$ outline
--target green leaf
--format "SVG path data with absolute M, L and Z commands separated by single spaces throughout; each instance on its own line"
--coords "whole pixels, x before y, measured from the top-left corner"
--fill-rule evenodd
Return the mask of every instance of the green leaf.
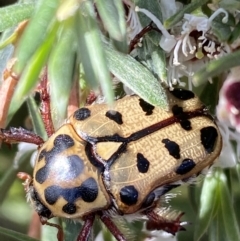
M 99 82 L 100 84 L 104 95 L 109 103 L 113 101 L 113 95 L 112 84 L 109 72 L 107 67 L 105 53 L 104 55 L 103 47 L 101 42 L 100 35 L 96 22 L 93 6 L 92 6 L 91 2 L 85 1 L 82 5 L 82 10 L 85 10 L 84 14 L 81 12 L 78 16 L 78 26 L 77 30 L 79 39 L 79 51 L 80 59 L 83 65 L 86 78 L 87 82 L 91 87 L 96 89 Z
M 119 51 L 124 53 L 128 53 L 129 48 L 128 50 L 127 35 L 127 29 L 125 15 L 125 10 L 122 1 L 115 1 L 115 5 L 119 15 L 119 23 L 118 23 L 120 28 L 120 32 L 121 32 L 123 37 L 121 41 L 110 38 L 112 39 L 112 43 L 115 48 Z
M 200 239 L 207 230 L 214 216 L 214 211 L 216 208 L 217 202 L 216 198 L 217 198 L 215 193 L 218 186 L 218 180 L 214 176 L 210 176 L 205 178 L 203 184 L 200 200 L 199 215 L 199 219 L 195 229 L 194 238 L 194 240 L 200 240 Z
M 1 227 L 0 228 L 0 234 L 2 234 L 7 237 L 9 238 L 13 238 L 17 241 L 37 241 L 39 240 L 30 237 L 24 234 L 8 229 Z
M 220 197 L 222 217 L 223 217 L 223 223 L 224 225 L 223 230 L 225 231 L 227 238 L 227 240 L 238 240 L 240 236 L 239 227 L 238 223 L 236 218 L 232 200 L 229 190 L 228 185 L 228 181 L 225 174 L 222 169 L 219 172 L 219 185 L 221 185 Z
M 105 45 L 105 50 L 107 58 L 108 65 L 111 72 L 115 76 L 135 93 L 140 96 L 149 103 L 153 105 L 162 106 L 160 107 L 167 108 L 167 99 L 166 94 L 163 88 L 157 80 L 147 68 L 146 68 L 129 55 L 123 54 Z
M 231 36 L 229 40 L 230 44 L 237 40 L 240 36 L 240 22 L 238 22 L 234 28 L 232 32 Z
M 166 58 L 165 53 L 162 48 L 160 48 L 154 45 L 151 50 L 152 66 L 152 72 L 156 75 L 154 76 L 158 76 L 160 81 L 167 84 L 167 71 Z
M 26 19 L 30 18 L 33 13 L 34 8 L 35 4 L 33 3 L 19 3 L 17 4 L 11 5 L 6 7 L 0 8 L 0 32 L 1 32 L 8 28 L 15 26 L 20 22 Z
M 30 97 L 27 100 L 27 104 L 29 113 L 31 117 L 32 122 L 34 130 L 34 132 L 38 135 L 44 139 L 42 140 L 47 140 L 47 135 L 42 118 L 40 113 L 39 108 L 36 103 L 33 97 L 32 96 L 28 96 Z
M 193 76 L 193 83 L 196 87 L 208 81 L 208 78 L 210 78 L 219 74 L 226 70 L 228 70 L 232 68 L 240 65 L 240 52 L 239 50 L 224 56 L 217 60 L 214 60 L 208 63 Z
M 239 0 L 221 0 L 220 2 L 219 0 L 219 4 L 218 2 L 220 8 L 224 8 L 226 10 L 231 11 L 235 9 L 236 11 L 236 9 L 240 9 L 240 4 Z
M 51 92 L 51 105 L 54 110 L 53 123 L 58 124 L 66 118 L 67 108 L 69 102 L 69 98 L 73 80 L 74 64 L 76 57 L 75 52 L 76 54 L 76 37 L 74 25 L 74 20 L 75 19 L 71 18 L 62 23 L 61 34 L 58 41 L 55 46 L 50 56 L 48 64 L 48 72 L 50 84 Z M 57 120 L 54 120 L 54 117 L 57 117 Z
M 218 103 L 219 97 L 219 91 L 221 87 L 221 83 L 222 84 L 219 80 L 214 78 L 213 83 L 206 83 L 201 93 L 201 95 L 199 95 L 200 100 L 202 100 L 205 106 L 207 106 L 210 111 L 214 116 L 215 112 L 215 109 Z
M 48 57 L 48 55 L 51 49 L 55 39 L 58 28 L 58 23 L 55 23 L 49 34 L 46 39 L 42 44 L 37 50 L 29 61 L 28 64 L 24 70 L 19 81 L 9 108 L 8 120 L 11 119 L 14 114 L 19 108 L 21 106 L 25 99 L 24 98 L 36 85 L 38 81 L 38 77 Z
M 42 225 L 41 228 L 41 241 L 45 241 L 46 239 L 46 241 L 51 240 L 56 241 L 54 240 L 58 241 L 57 240 L 58 229 L 54 227 L 47 225 Z M 51 222 L 51 223 L 59 225 L 59 218 L 52 218 L 52 219 L 48 221 Z M 68 241 L 66 240 L 64 239 L 64 241 Z
M 45 38 L 47 37 L 49 29 L 50 24 L 54 19 L 55 13 L 58 6 L 61 0 L 39 0 L 37 7 L 33 13 L 33 16 L 30 21 L 22 36 L 19 44 L 17 49 L 16 56 L 18 60 L 17 64 L 16 64 L 14 69 L 17 74 L 20 74 L 28 62 L 31 57 L 37 49 L 41 43 L 46 42 Z
M 105 0 L 99 0 L 97 1 L 96 2 L 96 6 L 104 26 L 105 26 L 106 30 L 109 32 L 110 36 L 116 40 L 121 41 L 125 40 L 126 28 L 124 29 L 122 26 L 126 25 L 125 22 L 123 11 L 123 6 L 120 13 L 119 9 L 120 10 L 117 5 L 119 1 Z
M 15 157 L 14 164 L 9 168 L 1 179 L 0 182 L 0 188 L 1 192 L 6 194 L 9 190 L 11 186 L 16 179 L 17 172 L 23 168 L 28 162 L 29 164 L 29 159 L 32 153 L 33 153 L 34 146 L 33 144 L 33 149 L 29 144 L 29 149 L 27 150 L 22 150 L 18 151 Z M 7 195 L 0 195 L 0 204 L 1 204 L 6 196 Z
M 65 241 L 68 241 L 77 240 L 77 238 L 81 230 L 82 226 L 83 225 L 79 222 L 73 222 L 70 220 L 65 219 L 63 223 L 64 235 Z
M 235 214 L 235 212 L 233 208 L 233 204 L 228 185 L 228 181 L 227 177 L 222 169 L 217 168 L 211 177 L 207 177 L 204 182 L 204 191 L 201 195 L 201 206 L 200 217 L 201 221 L 200 226 L 196 226 L 195 240 L 199 240 L 201 236 L 208 227 L 208 233 L 211 241 L 228 240 L 238 240 L 239 234 L 239 229 Z
M 224 23 L 222 22 L 224 17 L 225 17 L 225 14 L 221 13 L 223 14 L 219 14 L 216 18 L 213 19 L 211 26 L 211 30 L 212 30 L 214 35 L 218 37 L 216 38 L 221 42 L 227 42 L 230 37 L 232 33 L 232 32 L 231 28 L 235 26 L 235 21 L 234 17 L 230 14 L 229 14 L 227 23 Z
M 195 0 L 190 3 L 190 4 L 183 6 L 183 8 L 175 14 L 166 20 L 165 19 L 164 26 L 168 29 L 170 29 L 171 28 L 180 21 L 181 21 L 185 13 L 191 13 L 197 9 L 198 8 L 202 6 L 207 3 L 208 3 L 208 0 Z

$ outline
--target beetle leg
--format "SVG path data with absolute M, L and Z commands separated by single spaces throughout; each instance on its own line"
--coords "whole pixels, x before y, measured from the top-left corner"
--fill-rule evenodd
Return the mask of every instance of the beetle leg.
M 126 241 L 126 240 L 123 235 L 114 223 L 110 218 L 109 216 L 103 213 L 100 213 L 99 215 L 101 220 L 106 226 L 112 234 L 116 239 L 116 240 L 121 241 Z
M 30 143 L 38 145 L 38 146 L 44 143 L 43 139 L 39 136 L 32 132 L 22 128 L 16 128 L 12 127 L 8 130 L 2 129 L 0 129 L 0 139 L 2 140 L 6 143 L 11 144 L 15 143 L 22 142 Z
M 176 213 L 174 212 L 160 214 L 155 212 L 154 210 L 151 211 L 146 213 L 148 220 L 146 223 L 146 229 L 149 230 L 163 230 L 174 235 L 179 231 L 184 231 L 185 229 L 182 225 L 187 223 L 179 221 L 184 214 L 183 212 L 179 214 L 176 217 Z
M 78 236 L 77 241 L 87 241 L 90 235 L 90 234 L 93 224 L 95 217 L 95 216 L 96 215 L 92 214 L 87 216 L 84 218 L 84 222 L 85 221 L 81 230 Z
M 39 90 L 41 101 L 40 111 L 43 122 L 48 136 L 49 137 L 55 132 L 51 114 L 50 97 L 48 87 L 47 69 L 45 69 L 41 77 L 41 81 L 40 83 Z
M 46 222 L 42 223 L 42 224 L 57 228 L 58 232 L 57 233 L 57 237 L 58 241 L 64 241 L 64 235 L 63 230 L 61 226 L 57 224 Z

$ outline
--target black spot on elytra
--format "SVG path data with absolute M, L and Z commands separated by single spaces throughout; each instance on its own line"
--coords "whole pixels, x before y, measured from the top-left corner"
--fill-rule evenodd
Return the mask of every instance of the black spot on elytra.
M 194 161 L 191 159 L 185 158 L 187 159 L 184 159 L 180 165 L 176 170 L 175 172 L 180 175 L 183 175 L 191 171 L 195 166 L 196 165 Z
M 55 186 L 50 186 L 45 189 L 44 192 L 45 198 L 48 204 L 53 205 L 57 201 L 60 196 L 64 196 L 64 198 L 66 194 L 65 190 L 67 189 L 63 189 L 59 186 L 53 185 Z
M 41 168 L 36 172 L 35 177 L 34 177 L 37 182 L 41 184 L 46 180 L 49 174 L 50 169 L 47 168 L 46 165 L 42 168 Z
M 137 165 L 138 171 L 142 173 L 146 173 L 148 170 L 150 164 L 148 160 L 140 153 L 138 153 L 137 156 Z
M 184 120 L 181 120 L 180 123 L 181 127 L 185 130 L 191 130 L 192 129 L 190 120 L 186 120 L 188 119 Z
M 155 107 L 152 105 L 148 103 L 142 99 L 139 99 L 139 104 L 142 109 L 146 114 L 146 115 L 150 115 L 152 114 Z
M 55 139 L 53 144 L 54 144 L 53 148 L 47 152 L 44 148 L 39 155 L 38 161 L 41 161 L 44 157 L 45 159 L 45 165 L 36 172 L 35 179 L 38 183 L 43 183 L 47 178 L 49 174 L 51 169 L 52 163 L 57 161 L 57 155 L 74 145 L 74 141 L 69 135 L 63 134 L 59 134 Z M 77 168 L 79 169 L 72 171 L 76 173 L 78 170 L 81 174 L 83 164 L 82 163 L 81 165 L 82 161 L 80 158 L 76 159 L 78 158 L 72 156 L 64 158 L 60 158 L 61 164 L 59 161 L 59 168 L 64 165 L 67 165 L 70 171 L 76 167 L 79 167 Z M 81 161 L 79 162 L 81 163 L 76 164 L 77 160 Z
M 174 105 L 172 108 L 173 115 L 177 117 L 180 115 L 184 114 L 183 109 L 183 108 L 177 105 Z
M 211 126 L 207 127 L 205 127 L 201 129 L 201 142 L 207 152 L 209 153 L 213 152 L 215 145 L 216 140 L 218 136 L 218 133 L 215 127 Z
M 141 208 L 145 208 L 150 207 L 153 203 L 155 199 L 155 194 L 156 193 L 152 192 L 149 194 L 148 195 L 143 202 Z
M 112 120 L 118 124 L 120 125 L 123 124 L 122 118 L 122 114 L 117 111 L 111 110 L 110 110 L 106 112 L 106 117 L 107 117 L 111 120 Z
M 80 189 L 82 199 L 86 202 L 92 202 L 97 198 L 98 192 L 98 185 L 94 178 L 88 178 L 87 180 L 83 182 L 81 186 L 81 191 Z
M 186 114 L 185 112 L 184 114 L 183 108 L 177 105 L 174 105 L 172 108 L 173 115 L 177 118 L 177 120 L 180 124 L 183 129 L 186 130 L 190 130 L 192 129 L 190 120 L 189 120 L 187 115 Z
M 74 118 L 79 121 L 82 121 L 88 118 L 89 116 L 90 118 L 91 112 L 88 108 L 81 108 L 77 110 L 76 110 L 73 115 Z
M 163 139 L 162 142 L 163 143 L 165 144 L 165 148 L 168 150 L 169 154 L 175 158 L 175 159 L 179 159 L 180 157 L 180 149 L 179 145 L 175 142 L 168 139 Z
M 173 90 L 169 92 L 171 93 L 177 98 L 181 100 L 185 100 L 184 101 L 191 99 L 195 97 L 194 93 L 192 91 L 179 88 L 176 88 Z
M 130 206 L 136 204 L 138 200 L 138 192 L 133 185 L 129 185 L 131 186 L 126 186 L 121 189 L 120 192 L 120 198 L 123 203 Z
M 75 204 L 74 203 L 78 200 L 76 199 L 82 198 L 83 200 L 84 201 L 89 203 L 94 202 L 98 195 L 98 187 L 97 183 L 94 178 L 89 178 L 83 182 L 80 186 L 72 188 L 61 188 L 60 186 L 54 185 L 47 187 L 44 192 L 45 198 L 48 204 L 52 205 L 57 202 L 57 200 L 61 197 L 63 197 L 68 203 L 63 207 L 63 211 L 70 214 L 73 214 Z M 75 211 L 76 213 L 76 208 Z

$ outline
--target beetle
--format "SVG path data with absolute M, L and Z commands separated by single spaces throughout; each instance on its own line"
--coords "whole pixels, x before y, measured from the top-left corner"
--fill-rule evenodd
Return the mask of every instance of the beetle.
M 38 144 L 38 151 L 32 179 L 28 174 L 20 173 L 19 177 L 26 180 L 25 187 L 27 195 L 39 216 L 42 223 L 57 227 L 59 231 L 59 240 L 64 239 L 59 227 L 48 222 L 49 218 L 56 217 L 85 221 L 77 240 L 84 241 L 88 239 L 95 216 L 97 215 L 117 240 L 127 240 L 111 219 L 117 216 L 127 216 L 135 214 L 145 218 L 147 230 L 164 230 L 173 234 L 184 229 L 180 221 L 182 213 L 174 217 L 169 217 L 159 212 L 161 197 L 170 190 L 184 183 L 190 182 L 205 170 L 209 168 L 220 154 L 222 146 L 221 135 L 211 115 L 194 93 L 188 90 L 175 88 L 171 91 L 167 91 L 169 106 L 168 110 L 151 105 L 136 95 L 128 96 L 116 101 L 112 108 L 105 104 L 97 104 L 81 108 L 75 111 L 54 134 L 53 129 L 49 127 L 51 120 L 47 120 L 50 116 L 49 97 L 46 91 L 41 94 L 46 104 L 46 114 L 42 113 L 50 137 L 45 143 L 40 137 L 33 133 L 23 129 L 12 128 L 8 130 L 1 129 L 0 138 L 7 143 L 23 141 Z

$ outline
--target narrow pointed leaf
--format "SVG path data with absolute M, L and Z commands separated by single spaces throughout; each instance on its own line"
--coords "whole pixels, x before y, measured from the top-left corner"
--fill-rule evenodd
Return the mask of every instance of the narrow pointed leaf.
M 82 226 L 83 225 L 79 222 L 74 223 L 70 221 L 65 219 L 63 222 L 63 226 L 64 232 L 65 241 L 68 241 L 77 240 L 77 238 L 80 232 Z
M 74 65 L 76 46 L 76 36 L 74 32 L 74 19 L 68 19 L 64 24 L 59 41 L 54 48 L 49 59 L 48 68 L 49 79 L 51 88 L 51 103 L 52 107 L 55 111 L 54 112 L 54 116 L 57 116 L 57 124 L 66 118 L 66 113 L 69 100 L 69 97 L 71 89 L 73 77 Z
M 96 22 L 94 11 L 93 7 L 91 2 L 84 2 L 85 10 L 84 14 L 80 13 L 79 16 L 78 30 L 79 40 L 79 51 L 80 59 L 83 65 L 86 78 L 87 82 L 92 88 L 96 88 L 99 82 L 103 92 L 106 98 L 109 103 L 113 101 L 113 93 L 111 80 L 109 72 L 107 67 L 105 53 L 104 55 L 103 47 L 101 42 L 100 35 Z
M 126 29 L 125 32 L 123 27 L 122 29 L 123 22 L 125 22 L 123 10 L 123 6 L 120 12 L 120 10 L 117 5 L 118 1 L 106 0 L 97 0 L 96 3 L 97 9 L 99 13 L 104 26 L 109 33 L 111 37 L 119 41 L 123 41 L 125 38 Z
M 147 68 L 146 68 L 129 55 L 123 54 L 105 45 L 105 49 L 109 68 L 113 75 L 115 76 L 128 87 L 145 100 L 149 103 L 153 105 L 162 106 L 160 107 L 167 108 L 167 99 L 166 94 L 163 88 L 157 80 Z
M 224 56 L 217 60 L 214 60 L 210 62 L 206 65 L 193 76 L 193 83 L 195 86 L 199 86 L 209 80 L 207 79 L 210 78 L 219 74 L 223 72 L 223 70 L 227 70 L 240 65 L 240 52 L 239 50 Z
M 27 94 L 35 87 L 38 81 L 38 77 L 48 57 L 48 55 L 53 44 L 56 36 L 56 34 L 58 27 L 58 23 L 55 23 L 52 30 L 49 34 L 46 39 L 43 43 L 37 50 L 29 61 L 20 79 L 15 92 L 12 100 L 11 103 L 9 111 L 9 117 L 7 118 L 11 119 L 13 115 L 18 109 L 21 106 L 25 99 L 24 99 Z
M 1 192 L 6 194 L 9 190 L 13 183 L 16 179 L 17 172 L 20 170 L 29 163 L 29 159 L 33 151 L 34 150 L 31 150 L 27 151 L 18 151 L 15 157 L 15 161 L 17 162 L 17 167 L 16 165 L 12 165 L 4 174 L 0 181 L 0 188 Z M 6 199 L 6 195 L 0 195 L 0 206 L 4 200 L 5 197 Z M 1 234 L 1 230 L 0 232 Z
M 32 16 L 35 4 L 33 3 L 19 3 L 17 4 L 11 5 L 6 7 L 0 8 L 0 32 L 1 32 L 8 28 L 15 26 L 20 22 L 29 18 Z
M 38 3 L 37 7 L 33 13 L 33 16 L 26 29 L 24 32 L 17 49 L 16 56 L 18 60 L 18 61 L 15 67 L 16 74 L 20 74 L 25 66 L 28 62 L 31 57 L 42 42 L 45 40 L 50 23 L 53 21 L 54 14 L 60 1 L 61 0 L 39 0 Z
M 40 114 L 39 108 L 36 103 L 33 97 L 31 96 L 28 97 L 27 102 L 28 110 L 32 120 L 34 130 L 34 134 L 35 133 L 40 136 L 45 140 L 47 139 L 47 134 L 44 125 L 43 121 Z
M 232 29 L 235 25 L 234 21 L 236 20 L 234 18 L 230 13 L 228 17 L 228 21 L 227 23 L 223 23 L 222 21 L 225 16 L 224 14 L 220 14 L 213 20 L 211 25 L 211 29 L 214 35 L 217 37 L 218 41 L 223 42 L 227 42 L 230 37 L 232 33 Z
M 222 182 L 218 185 L 221 185 L 220 199 L 221 201 L 221 209 L 223 217 L 223 225 L 224 223 L 223 231 L 224 229 L 227 237 L 227 240 L 238 240 L 240 236 L 239 227 L 239 226 L 236 219 L 235 212 L 233 208 L 233 203 L 230 194 L 229 189 L 227 183 L 227 179 L 222 169 L 221 171 L 219 180 Z
M 37 241 L 39 240 L 30 237 L 24 234 L 8 229 L 1 227 L 0 228 L 0 234 L 2 234 L 6 237 L 9 238 L 13 238 L 17 241 Z
M 200 240 L 200 239 L 207 230 L 213 218 L 215 207 L 217 204 L 216 195 L 215 193 L 218 186 L 218 180 L 215 176 L 205 177 L 201 193 L 200 203 L 199 216 L 198 224 L 196 226 L 194 235 L 194 239 L 195 241 Z

